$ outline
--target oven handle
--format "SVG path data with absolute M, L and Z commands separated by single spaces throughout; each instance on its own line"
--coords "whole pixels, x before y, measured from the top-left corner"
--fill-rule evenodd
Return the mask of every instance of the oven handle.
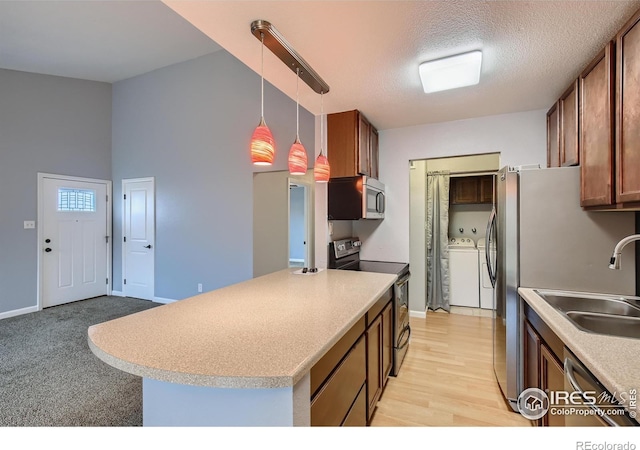
M 564 358 L 564 372 L 567 379 L 574 390 L 578 392 L 587 405 L 595 412 L 596 417 L 600 418 L 610 426 L 619 426 L 616 422 L 611 419 L 603 410 L 594 404 L 588 401 L 588 398 L 584 394 L 584 390 L 580 386 L 573 373 L 575 369 L 572 362 L 569 358 Z
M 401 341 L 403 336 L 407 333 L 407 338 L 403 344 L 396 347 L 394 348 L 397 350 L 402 350 L 409 342 L 411 333 L 411 329 L 409 324 L 407 324 L 403 329 L 400 335 L 398 340 Z

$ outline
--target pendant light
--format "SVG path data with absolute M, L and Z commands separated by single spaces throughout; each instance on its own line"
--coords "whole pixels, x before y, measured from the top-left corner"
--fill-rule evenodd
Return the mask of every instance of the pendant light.
M 275 143 L 271 132 L 264 120 L 264 34 L 261 32 L 261 118 L 259 123 L 252 136 L 250 148 L 251 150 L 251 158 L 254 165 L 272 165 L 275 157 Z
M 323 117 L 323 96 L 324 92 L 321 92 L 321 112 L 320 117 L 321 121 L 320 140 L 320 153 L 317 158 L 315 163 L 314 170 L 314 177 L 316 182 L 325 183 L 329 181 L 330 177 L 330 169 L 329 162 L 327 158 L 323 153 L 323 136 L 324 138 L 323 125 L 324 120 Z
M 297 76 L 296 87 L 296 138 L 289 151 L 288 161 L 289 173 L 292 175 L 305 175 L 307 168 L 307 154 L 306 150 L 300 141 L 299 136 L 299 86 L 300 70 L 298 67 L 296 71 Z

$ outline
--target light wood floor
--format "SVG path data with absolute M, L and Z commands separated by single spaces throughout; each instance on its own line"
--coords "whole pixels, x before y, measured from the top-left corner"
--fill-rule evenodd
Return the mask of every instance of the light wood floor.
M 492 364 L 492 345 L 491 318 L 428 311 L 427 319 L 411 318 L 412 333 L 409 349 L 398 377 L 390 377 L 370 426 L 531 426 L 531 422 L 511 410 L 504 400 L 494 375 Z

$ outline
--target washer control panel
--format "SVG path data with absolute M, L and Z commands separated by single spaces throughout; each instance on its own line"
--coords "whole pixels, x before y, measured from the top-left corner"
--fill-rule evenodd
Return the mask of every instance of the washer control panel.
M 475 248 L 476 246 L 474 239 L 463 237 L 455 238 L 457 237 L 453 237 L 449 239 L 449 246 L 452 247 L 470 247 Z

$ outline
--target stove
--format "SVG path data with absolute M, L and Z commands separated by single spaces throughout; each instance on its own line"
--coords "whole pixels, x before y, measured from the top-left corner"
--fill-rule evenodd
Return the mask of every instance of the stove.
M 398 278 L 394 286 L 393 309 L 394 360 L 391 375 L 396 376 L 407 352 L 411 331 L 409 323 L 409 297 L 408 284 L 410 276 L 409 264 L 401 262 L 360 260 L 360 249 L 363 243 L 356 237 L 333 241 L 329 245 L 329 258 L 328 269 L 334 269 L 396 274 Z

